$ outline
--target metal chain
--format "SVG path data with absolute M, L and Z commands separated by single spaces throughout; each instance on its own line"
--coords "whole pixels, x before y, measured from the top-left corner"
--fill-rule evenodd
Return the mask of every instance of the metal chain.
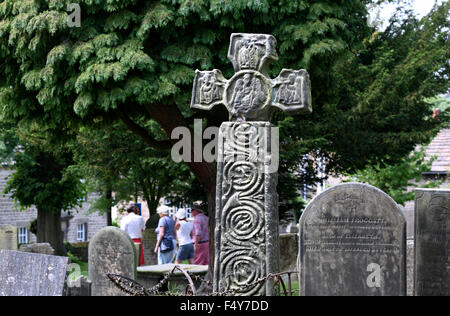
M 161 281 L 150 289 L 145 288 L 137 282 L 133 280 L 123 276 L 112 274 L 107 274 L 107 276 L 119 289 L 128 294 L 134 296 L 150 296 L 154 295 L 165 296 L 182 296 L 186 295 L 191 296 L 196 296 L 197 294 L 193 281 L 194 280 L 205 284 L 210 287 L 212 286 L 212 282 L 201 277 L 190 273 L 176 264 L 173 269 L 165 274 Z M 253 287 L 265 283 L 272 278 L 277 286 L 281 282 L 285 295 L 288 296 L 284 282 L 280 276 L 287 274 L 299 273 L 296 271 L 289 271 L 286 272 L 271 274 L 256 280 L 238 289 L 215 292 L 206 294 L 203 296 L 230 296 L 239 294 Z M 170 277 L 176 269 L 182 271 L 189 282 L 189 284 L 185 290 L 185 294 L 179 293 L 174 293 L 167 291 L 160 291 L 168 282 Z

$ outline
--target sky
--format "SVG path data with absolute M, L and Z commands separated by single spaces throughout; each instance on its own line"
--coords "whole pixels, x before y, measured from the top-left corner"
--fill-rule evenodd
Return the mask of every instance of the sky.
M 429 13 L 433 7 L 435 2 L 434 0 L 411 0 L 411 5 L 414 11 L 418 17 L 422 17 Z M 396 4 L 388 4 L 382 6 L 381 9 L 380 16 L 384 22 L 380 29 L 384 29 L 387 25 L 389 19 L 394 13 L 397 6 Z M 449 0 L 439 0 L 436 2 L 441 3 Z

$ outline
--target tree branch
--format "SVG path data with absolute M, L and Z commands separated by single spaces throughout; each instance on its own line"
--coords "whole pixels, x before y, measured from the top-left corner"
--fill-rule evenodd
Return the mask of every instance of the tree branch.
M 157 150 L 165 151 L 170 150 L 171 146 L 171 141 L 159 141 L 152 137 L 147 130 L 136 123 L 132 120 L 130 118 L 123 110 L 119 109 L 117 111 L 119 117 L 130 130 L 134 133 L 141 137 L 148 145 Z

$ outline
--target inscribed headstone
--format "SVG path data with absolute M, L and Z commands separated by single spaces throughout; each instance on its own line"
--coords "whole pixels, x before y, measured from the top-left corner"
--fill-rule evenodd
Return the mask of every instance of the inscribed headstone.
M 91 240 L 89 244 L 89 278 L 92 283 L 92 296 L 124 296 L 123 292 L 118 289 L 107 277 L 108 273 L 121 275 L 132 279 L 136 279 L 136 259 L 137 257 L 135 245 L 129 236 L 119 228 L 113 227 L 106 227 L 96 233 Z
M 63 295 L 69 258 L 56 256 L 5 250 L 0 250 L 0 296 L 61 296 Z
M 450 296 L 450 190 L 436 189 L 417 189 L 415 193 L 415 275 L 414 294 L 417 296 Z
M 300 220 L 299 261 L 300 294 L 310 296 L 385 296 L 401 296 L 406 295 L 406 221 L 399 206 L 385 193 L 370 185 L 354 183 L 350 183 L 335 186 L 317 196 L 309 203 Z

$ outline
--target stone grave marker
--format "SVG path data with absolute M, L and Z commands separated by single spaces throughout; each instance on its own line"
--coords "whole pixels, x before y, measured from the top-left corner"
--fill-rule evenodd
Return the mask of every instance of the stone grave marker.
M 157 235 L 155 231 L 155 228 L 150 228 L 152 229 L 147 229 L 143 232 L 142 243 L 144 255 L 145 263 L 147 265 L 156 265 L 158 262 L 157 258 L 157 254 L 155 254 L 153 250 L 154 250 L 157 240 Z
M 300 220 L 299 257 L 299 280 L 300 294 L 306 296 L 406 296 L 406 221 L 399 206 L 388 195 L 376 188 L 367 184 L 347 183 L 330 188 L 314 198 L 304 211 Z
M 0 249 L 11 250 L 17 250 L 18 248 L 18 236 L 17 227 L 12 226 L 8 225 L 10 226 L 0 227 Z
M 303 69 L 299 70 L 283 69 L 277 78 L 271 79 L 268 74 L 269 65 L 278 59 L 276 48 L 276 40 L 272 35 L 262 34 L 234 33 L 230 38 L 228 56 L 236 73 L 228 80 L 216 69 L 209 71 L 196 71 L 190 108 L 202 110 L 210 110 L 217 105 L 224 105 L 229 113 L 230 122 L 225 122 L 221 125 L 218 138 L 215 250 L 215 266 L 213 291 L 217 293 L 233 293 L 246 296 L 259 295 L 278 295 L 279 288 L 271 279 L 264 284 L 254 282 L 268 275 L 279 272 L 279 232 L 277 183 L 278 175 L 279 144 L 277 130 L 270 123 L 271 114 L 277 108 L 290 115 L 312 112 L 311 85 L 308 72 Z
M 415 253 L 414 292 L 415 296 L 450 296 L 450 190 L 438 189 L 417 189 L 415 192 Z
M 116 287 L 106 276 L 108 273 L 121 275 L 132 279 L 136 279 L 137 255 L 135 245 L 129 236 L 123 231 L 116 227 L 106 227 L 96 233 L 91 240 L 89 244 L 89 278 L 92 283 L 92 296 L 121 296 L 126 295 Z
M 22 244 L 19 249 L 19 251 L 34 253 L 50 255 L 54 255 L 55 251 L 54 250 L 49 243 L 37 243 L 33 244 Z
M 0 296 L 62 296 L 64 293 L 64 289 L 69 258 L 39 254 L 5 250 L 0 250 Z

